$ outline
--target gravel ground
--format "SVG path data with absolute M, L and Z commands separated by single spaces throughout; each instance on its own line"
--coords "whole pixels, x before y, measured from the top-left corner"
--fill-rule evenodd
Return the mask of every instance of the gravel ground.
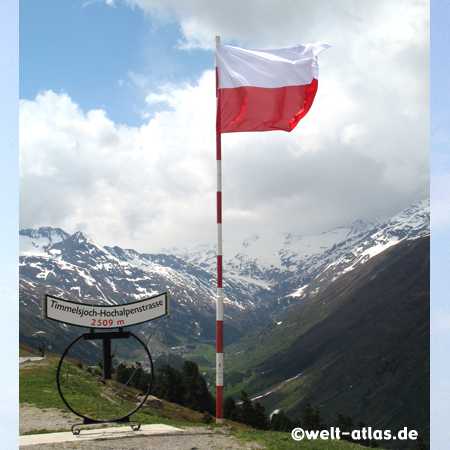
M 44 430 L 53 431 L 66 430 L 71 428 L 73 424 L 78 423 L 83 420 L 82 419 L 69 412 L 65 413 L 55 409 L 47 409 L 43 410 L 28 404 L 21 403 L 19 411 L 19 434 L 22 434 L 38 430 Z
M 29 450 L 64 449 L 79 450 L 148 450 L 152 449 L 163 450 L 258 450 L 265 448 L 257 443 L 244 443 L 231 436 L 227 430 L 222 428 L 209 429 L 205 427 L 190 427 L 181 435 L 158 435 L 126 438 L 98 440 L 39 445 L 30 445 L 22 448 Z M 74 423 L 80 423 L 80 418 L 70 413 L 65 413 L 55 409 L 42 410 L 27 404 L 21 404 L 19 413 L 20 423 L 19 430 L 20 434 L 36 430 L 58 431 L 64 429 L 70 429 Z M 83 425 L 82 429 L 89 428 Z

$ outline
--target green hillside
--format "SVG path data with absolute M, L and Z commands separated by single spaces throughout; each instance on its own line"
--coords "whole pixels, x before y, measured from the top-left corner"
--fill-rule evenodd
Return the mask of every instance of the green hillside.
M 220 429 L 221 434 L 231 435 L 243 442 L 250 442 L 269 450 L 354 450 L 366 448 L 358 445 L 338 440 L 314 440 L 294 441 L 289 433 L 255 430 L 240 424 L 228 421 L 222 426 L 214 424 L 202 425 L 203 415 L 199 413 L 163 400 L 164 409 L 154 409 L 150 407 L 143 407 L 132 416 L 132 420 L 139 420 L 142 424 L 157 423 L 163 423 L 177 427 L 204 426 L 213 429 Z M 44 415 L 47 408 L 56 408 L 66 412 L 68 411 L 58 394 L 56 383 L 56 372 L 59 359 L 59 355 L 51 355 L 40 361 L 21 363 L 19 383 L 20 391 L 20 402 L 30 404 L 41 409 Z M 39 352 L 21 344 L 20 351 L 21 356 L 37 355 Z M 127 396 L 134 398 L 139 392 L 131 388 L 126 388 L 123 392 L 125 402 Z M 89 396 L 95 394 L 92 387 L 80 391 L 80 397 L 88 399 Z M 44 433 L 50 431 L 39 429 L 30 433 Z M 77 370 L 78 362 L 73 360 L 73 370 Z M 107 383 L 113 385 L 115 381 L 109 381 Z M 60 431 L 70 431 L 61 429 Z
M 322 415 L 330 426 L 338 413 L 351 417 L 355 424 L 359 421 L 380 429 L 398 430 L 406 427 L 417 430 L 425 441 L 429 440 L 429 237 L 412 241 L 406 241 L 388 249 L 359 268 L 341 277 L 324 290 L 289 312 L 280 325 L 254 332 L 249 339 L 226 349 L 230 377 L 239 379 L 236 374 L 243 374 L 243 381 L 235 386 L 244 389 L 253 396 L 273 392 L 257 400 L 269 411 L 281 407 L 292 419 L 299 417 L 302 406 L 308 403 L 321 406 Z M 229 386 L 227 394 L 233 393 L 233 387 Z

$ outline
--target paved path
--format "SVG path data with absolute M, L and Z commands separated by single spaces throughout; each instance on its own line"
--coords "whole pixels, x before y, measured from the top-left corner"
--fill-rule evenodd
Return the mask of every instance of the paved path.
M 152 450 L 209 450 L 213 449 L 230 450 L 261 450 L 265 447 L 258 443 L 244 442 L 231 435 L 227 429 L 210 429 L 203 427 L 189 427 L 185 429 L 159 424 L 141 426 L 140 430 L 133 431 L 130 426 L 98 429 L 83 429 L 78 435 L 74 435 L 70 432 L 62 432 L 37 435 L 24 435 L 19 437 L 19 447 L 25 450 Z
M 167 425 L 161 424 L 152 424 L 148 425 L 142 425 L 139 430 L 135 431 L 130 426 L 126 427 L 119 427 L 96 429 L 82 429 L 78 435 L 71 432 L 62 432 L 19 436 L 19 447 L 40 444 L 49 444 L 67 442 L 77 442 L 90 441 L 100 439 L 114 439 L 130 437 L 140 437 L 154 435 L 183 434 L 184 430 Z
M 19 363 L 21 363 L 27 361 L 36 361 L 44 359 L 44 357 L 32 357 L 26 356 L 28 357 L 19 357 Z

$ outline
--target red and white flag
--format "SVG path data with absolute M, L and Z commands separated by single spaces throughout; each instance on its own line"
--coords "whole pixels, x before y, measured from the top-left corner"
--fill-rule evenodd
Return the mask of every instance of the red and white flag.
M 290 132 L 308 112 L 316 95 L 318 84 L 318 73 L 317 54 L 331 46 L 323 42 L 312 44 L 300 45 L 270 49 L 246 49 L 216 44 L 216 55 L 218 83 L 217 124 L 217 133 L 282 130 Z

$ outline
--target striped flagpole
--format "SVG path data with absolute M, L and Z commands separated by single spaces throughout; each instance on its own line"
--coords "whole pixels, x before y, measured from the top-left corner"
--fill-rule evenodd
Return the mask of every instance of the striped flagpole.
M 216 423 L 223 424 L 223 299 L 222 276 L 222 201 L 221 146 L 221 134 L 216 131 L 216 150 L 217 172 L 217 292 L 216 315 Z M 218 81 L 217 58 L 216 56 L 216 102 L 218 107 Z M 215 43 L 220 45 L 220 37 L 216 35 Z M 217 114 L 221 114 L 220 113 L 217 106 Z

